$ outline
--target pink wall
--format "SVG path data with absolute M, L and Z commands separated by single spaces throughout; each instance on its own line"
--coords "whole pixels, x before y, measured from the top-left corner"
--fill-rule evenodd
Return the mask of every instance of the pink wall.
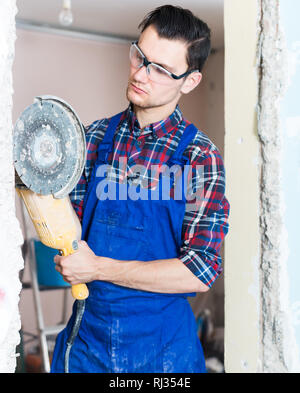
M 23 109 L 31 103 L 34 96 L 44 94 L 51 94 L 62 98 L 69 102 L 77 112 L 82 122 L 86 124 L 98 118 L 113 114 L 127 106 L 127 102 L 124 93 L 127 83 L 128 67 L 127 69 L 128 50 L 129 46 L 125 44 L 104 43 L 70 38 L 48 34 L 17 30 L 16 53 L 13 71 L 14 75 L 14 103 L 13 118 L 16 119 Z

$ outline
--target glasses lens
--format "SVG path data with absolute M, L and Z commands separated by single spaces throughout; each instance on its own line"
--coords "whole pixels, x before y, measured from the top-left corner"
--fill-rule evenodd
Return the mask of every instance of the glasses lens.
M 155 63 L 150 63 L 147 67 L 147 74 L 150 80 L 151 80 L 158 83 L 165 84 L 172 82 L 172 78 L 168 72 L 168 71 L 158 65 L 154 64 Z M 144 56 L 134 43 L 131 46 L 129 55 L 131 66 L 138 69 L 142 67 L 144 63 Z
M 163 68 L 155 64 L 151 64 L 148 66 L 149 72 L 149 79 L 155 82 L 163 84 L 167 84 L 171 82 L 172 82 L 172 78 L 168 72 Z
M 131 45 L 129 57 L 130 59 L 131 65 L 136 68 L 140 68 L 143 64 L 143 60 L 144 60 L 142 55 L 135 45 Z

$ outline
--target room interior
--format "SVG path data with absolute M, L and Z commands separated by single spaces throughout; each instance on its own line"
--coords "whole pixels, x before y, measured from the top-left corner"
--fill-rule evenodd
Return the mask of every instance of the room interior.
M 72 0 L 73 22 L 68 26 L 62 25 L 59 19 L 63 1 L 57 0 L 18 0 L 18 12 L 16 17 L 17 36 L 15 47 L 15 58 L 13 68 L 13 122 L 15 122 L 22 111 L 33 102 L 35 96 L 46 94 L 60 97 L 71 104 L 85 126 L 96 120 L 110 116 L 126 108 L 128 104 L 125 95 L 128 73 L 128 51 L 131 41 L 137 38 L 139 33 L 137 27 L 143 16 L 157 6 L 169 3 L 165 1 L 150 0 L 146 3 L 135 0 L 105 3 L 92 0 Z M 208 23 L 212 31 L 212 52 L 203 71 L 203 80 L 198 88 L 189 95 L 182 98 L 180 104 L 184 116 L 210 137 L 224 157 L 224 139 L 225 135 L 224 114 L 224 45 L 223 0 L 188 1 L 173 1 L 172 5 L 178 5 L 191 10 L 199 17 Z M 190 301 L 199 325 L 199 331 L 206 343 L 207 354 L 211 361 L 211 372 L 223 372 L 224 354 L 224 278 L 222 274 L 210 291 L 198 295 Z M 22 338 L 24 365 L 27 372 L 42 372 L 43 368 L 40 353 L 37 329 L 37 317 L 35 308 L 28 260 L 31 256 L 26 253 L 25 258 L 25 268 L 22 274 L 23 289 L 20 298 L 20 310 L 22 325 Z M 41 295 L 44 321 L 46 325 L 54 325 L 60 322 L 64 300 L 65 289 L 54 291 L 42 291 Z M 16 213 L 22 228 L 24 239 L 28 241 L 36 236 L 35 230 L 18 196 L 16 194 Z M 66 301 L 66 315 L 70 315 L 73 299 L 68 291 Z M 50 352 L 53 348 L 53 337 L 48 343 Z M 223 258 L 223 264 L 226 269 L 226 262 Z

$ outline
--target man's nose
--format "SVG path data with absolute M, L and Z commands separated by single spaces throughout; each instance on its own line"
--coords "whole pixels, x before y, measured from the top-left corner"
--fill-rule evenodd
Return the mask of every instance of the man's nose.
M 148 82 L 148 75 L 146 66 L 143 65 L 142 67 L 137 70 L 134 74 L 134 76 L 135 80 L 141 82 L 145 83 Z

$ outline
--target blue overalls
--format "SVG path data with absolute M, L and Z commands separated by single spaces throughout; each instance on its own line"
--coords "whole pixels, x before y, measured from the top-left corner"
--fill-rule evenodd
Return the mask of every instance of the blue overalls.
M 89 296 L 86 300 L 85 309 L 78 334 L 70 351 L 69 372 L 122 373 L 206 373 L 203 351 L 198 337 L 195 319 L 187 298 L 196 294 L 165 294 L 132 289 L 102 281 L 88 282 Z M 144 199 L 124 198 L 124 192 L 134 186 L 124 183 L 115 183 L 117 195 L 116 201 L 103 198 L 104 189 L 100 183 L 106 176 L 99 176 L 98 168 L 104 164 L 108 165 L 107 158 L 113 147 L 113 138 L 120 121 L 120 114 L 111 118 L 108 128 L 98 150 L 98 158 L 93 169 L 84 202 L 84 210 L 82 226 L 82 237 L 96 255 L 122 260 L 134 260 L 145 261 L 173 258 L 178 256 L 181 243 L 181 233 L 185 209 L 185 200 L 162 199 L 161 174 L 158 187 L 159 197 Z M 52 363 L 51 372 L 64 372 L 64 354 L 66 350 L 66 343 L 74 322 L 77 302 L 75 301 L 71 318 L 66 327 L 57 337 Z M 187 160 L 182 154 L 189 143 L 194 137 L 197 129 L 191 124 L 185 130 L 176 151 L 168 161 L 168 165 L 187 165 Z

